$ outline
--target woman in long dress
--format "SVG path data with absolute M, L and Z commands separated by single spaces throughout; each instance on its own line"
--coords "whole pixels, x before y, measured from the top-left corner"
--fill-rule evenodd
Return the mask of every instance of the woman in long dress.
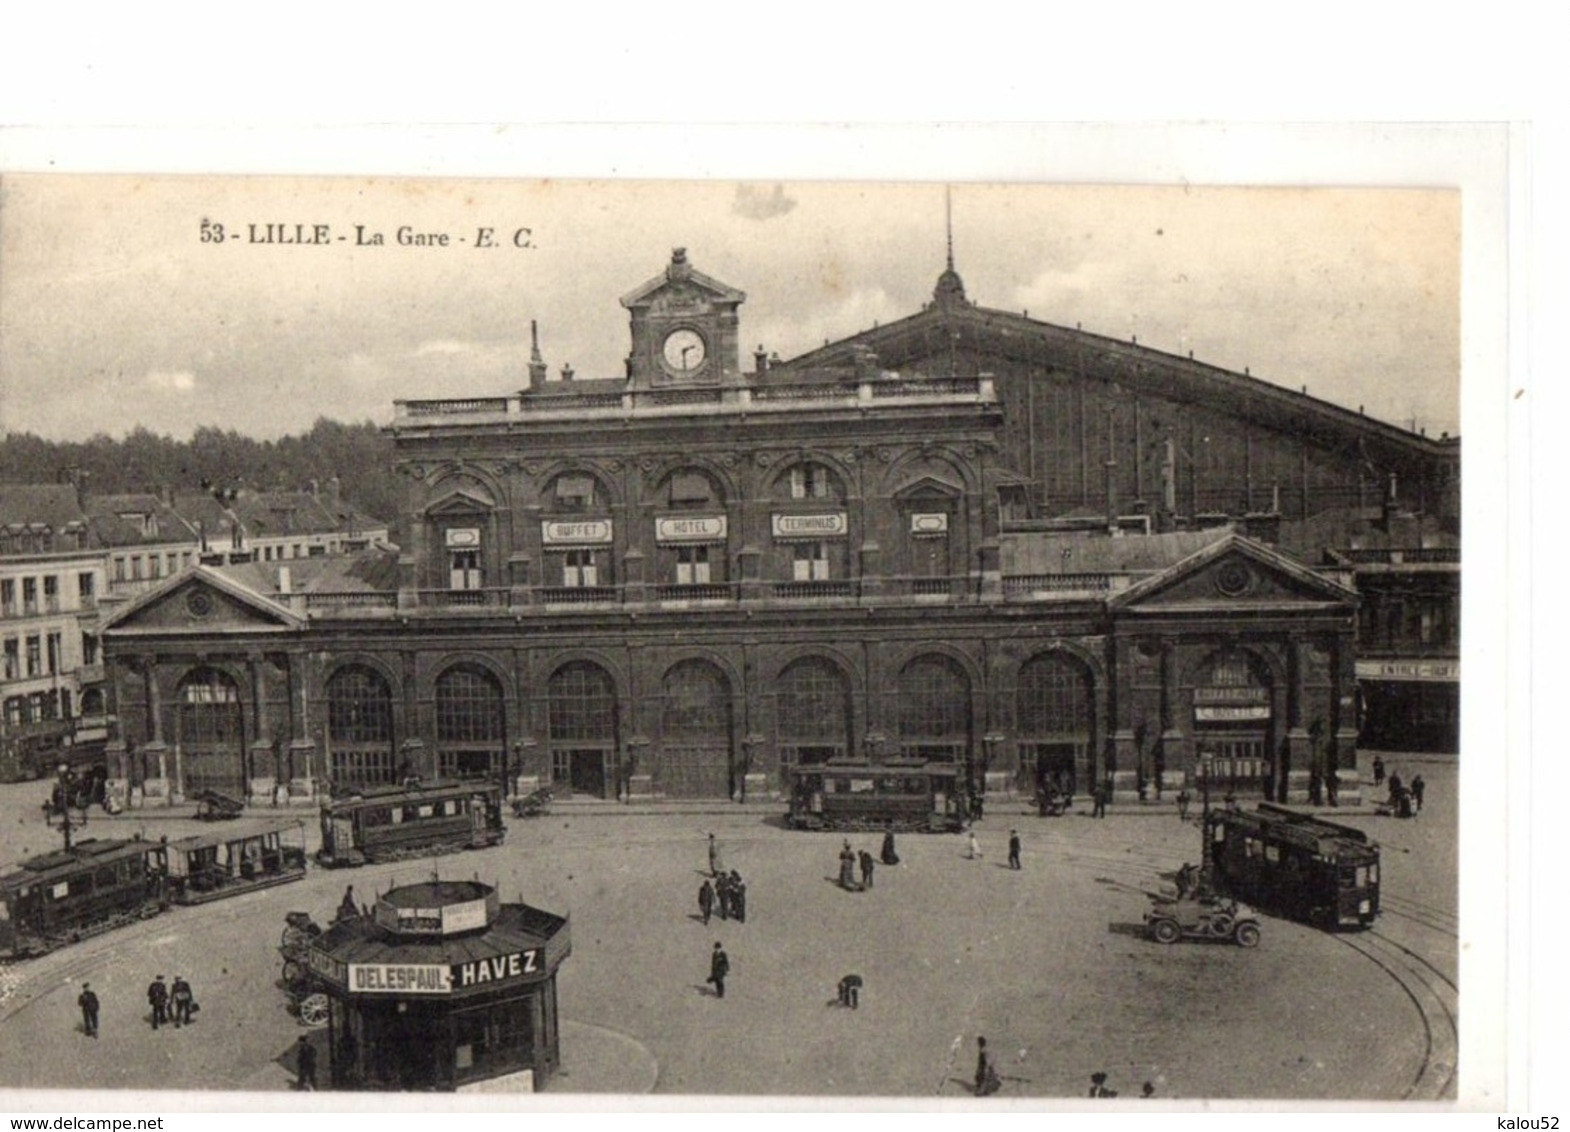
M 855 880 L 855 872 L 856 856 L 847 840 L 843 844 L 840 854 L 840 870 L 839 879 L 841 887 L 850 890 L 854 890 L 858 887 Z

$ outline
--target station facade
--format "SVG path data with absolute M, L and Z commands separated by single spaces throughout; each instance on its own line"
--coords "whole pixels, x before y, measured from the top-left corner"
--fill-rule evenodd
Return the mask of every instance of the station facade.
M 525 389 L 507 396 L 399 402 L 390 428 L 409 493 L 396 559 L 375 550 L 311 577 L 270 574 L 266 565 L 188 571 L 118 609 L 103 626 L 121 730 L 115 753 L 122 787 L 175 796 L 201 780 L 260 797 L 309 797 L 324 785 L 392 781 L 401 775 L 483 777 L 602 798 L 778 797 L 786 766 L 843 757 L 949 759 L 964 767 L 971 790 L 1029 794 L 1047 782 L 1082 793 L 1110 777 L 1120 801 L 1208 781 L 1235 792 L 1303 802 L 1333 774 L 1345 799 L 1357 791 L 1357 595 L 1351 570 L 1309 566 L 1269 544 L 1284 509 L 1346 504 L 1371 466 L 1392 463 L 1440 507 L 1452 489 L 1452 449 L 1237 374 L 1207 384 L 1194 363 L 973 307 L 951 265 L 926 309 L 907 322 L 786 363 L 757 352 L 745 373 L 739 361 L 739 291 L 699 273 L 679 250 L 664 271 L 624 298 L 633 338 L 625 375 L 609 381 L 549 376 L 535 336 Z M 1161 406 L 1168 395 L 1177 413 L 1243 416 L 1236 460 L 1218 443 L 1199 467 Z M 1078 413 L 1076 431 L 1030 398 L 1105 400 L 1114 411 Z M 1013 360 L 1028 327 L 1039 328 L 1036 372 Z M 1042 360 L 1064 342 L 1077 343 L 1072 373 Z M 1063 493 L 1064 461 L 1078 466 L 1083 490 Z

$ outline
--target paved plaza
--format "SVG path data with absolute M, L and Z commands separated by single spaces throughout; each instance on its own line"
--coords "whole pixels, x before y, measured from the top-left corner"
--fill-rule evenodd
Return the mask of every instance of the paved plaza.
M 983 859 L 968 860 L 964 836 L 901 835 L 898 867 L 878 867 L 871 891 L 848 893 L 835 884 L 841 835 L 786 830 L 778 807 L 713 807 L 711 812 L 627 812 L 560 805 L 547 817 L 509 820 L 507 844 L 488 851 L 344 871 L 313 869 L 306 881 L 160 917 L 0 971 L 0 1086 L 287 1090 L 290 1048 L 305 1031 L 286 1010 L 276 947 L 286 911 L 303 908 L 325 924 L 349 882 L 363 901 L 389 886 L 443 875 L 497 883 L 503 896 L 570 915 L 574 951 L 560 972 L 563 1072 L 550 1091 L 968 1099 L 978 1034 L 994 1049 L 1006 1097 L 1084 1097 L 1094 1071 L 1127 1098 L 1151 1081 L 1158 1098 L 1435 1099 L 1455 1095 L 1456 776 L 1454 759 L 1410 760 L 1429 783 L 1426 812 L 1413 821 L 1343 813 L 1384 845 L 1384 912 L 1374 932 L 1340 936 L 1267 917 L 1258 949 L 1191 942 L 1165 947 L 1143 938 L 1140 916 L 1163 874 L 1199 857 L 1199 829 L 1168 806 L 1115 807 L 1104 821 L 1080 811 L 1054 820 L 998 803 L 978 827 Z M 696 907 L 711 830 L 748 885 L 747 922 L 699 922 Z M 56 845 L 35 814 L 41 785 L 0 787 L 0 860 Z M 143 990 L 155 974 L 187 976 L 204 1008 L 191 1029 L 152 1032 Z M 87 836 L 186 835 L 196 822 L 142 817 L 92 820 Z M 74 995 L 87 977 L 103 1001 L 101 1039 L 80 1033 Z M 704 984 L 713 942 L 722 941 L 733 965 L 724 1000 Z M 859 1010 L 839 1007 L 835 987 L 850 972 L 865 979 Z M 1009 828 L 1023 837 L 1023 870 L 1006 867 Z M 879 838 L 862 834 L 851 845 L 878 853 Z

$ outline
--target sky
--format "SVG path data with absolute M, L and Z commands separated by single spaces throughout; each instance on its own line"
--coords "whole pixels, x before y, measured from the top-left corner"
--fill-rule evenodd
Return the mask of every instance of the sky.
M 921 309 L 945 263 L 945 187 L 937 182 L 567 181 L 334 177 L 57 175 L 28 173 L 0 176 L 0 429 L 71 441 L 143 427 L 182 438 L 204 425 L 266 438 L 304 431 L 319 417 L 387 423 L 395 399 L 503 395 L 525 385 L 531 319 L 553 376 L 569 363 L 580 377 L 621 377 L 630 334 L 618 299 L 662 271 L 674 247 L 685 247 L 696 269 L 748 293 L 740 314 L 743 367 L 756 345 L 786 357 Z M 954 259 L 972 301 L 1206 361 L 1436 435 L 1460 431 L 1461 193 L 1448 189 L 1231 187 L 962 183 L 950 187 Z M 307 238 L 325 224 L 325 244 L 261 243 L 271 224 Z M 447 247 L 398 243 L 399 229 L 448 237 Z

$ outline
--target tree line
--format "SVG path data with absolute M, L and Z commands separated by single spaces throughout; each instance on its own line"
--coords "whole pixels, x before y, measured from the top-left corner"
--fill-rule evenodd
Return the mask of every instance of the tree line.
M 391 473 L 394 462 L 393 442 L 373 422 L 346 424 L 322 417 L 304 434 L 264 441 L 209 426 L 198 427 L 190 440 L 182 441 L 139 427 L 119 440 L 101 432 L 82 442 L 51 441 L 29 433 L 9 433 L 0 439 L 0 483 L 57 483 L 68 469 L 79 469 L 89 494 L 156 493 L 165 488 L 188 492 L 206 486 L 266 490 L 305 490 L 313 479 L 324 489 L 332 475 L 339 478 L 342 497 L 371 516 L 390 522 L 401 512 L 400 480 Z

